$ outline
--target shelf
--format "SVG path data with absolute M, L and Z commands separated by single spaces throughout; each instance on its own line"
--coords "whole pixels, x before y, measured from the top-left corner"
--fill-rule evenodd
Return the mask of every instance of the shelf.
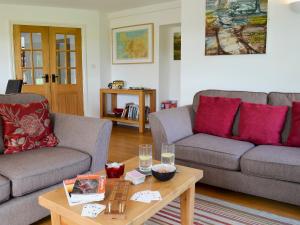
M 126 118 L 125 118 L 110 116 L 107 115 L 101 118 L 106 119 L 107 119 L 111 120 L 115 122 L 121 122 L 131 124 L 139 124 L 139 121 L 138 120 L 134 120 Z

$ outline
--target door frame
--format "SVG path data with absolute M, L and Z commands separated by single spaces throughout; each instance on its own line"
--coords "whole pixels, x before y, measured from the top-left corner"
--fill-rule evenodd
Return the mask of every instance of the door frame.
M 27 22 L 15 20 L 11 20 L 9 21 L 10 37 L 10 44 L 11 72 L 12 72 L 10 76 L 12 79 L 16 79 L 15 63 L 14 38 L 13 29 L 13 25 L 17 24 L 20 25 L 41 26 L 48 26 L 61 27 L 80 28 L 81 30 L 81 40 L 82 62 L 82 76 L 83 106 L 84 114 L 86 117 L 88 110 L 88 87 L 87 70 L 88 72 L 87 65 L 87 53 L 86 32 L 86 25 L 70 24 L 45 23 L 37 22 Z

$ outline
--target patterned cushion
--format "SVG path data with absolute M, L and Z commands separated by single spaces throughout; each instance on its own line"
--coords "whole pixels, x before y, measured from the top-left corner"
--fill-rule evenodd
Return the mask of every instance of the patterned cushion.
M 3 122 L 4 143 L 5 149 L 4 154 L 9 154 L 29 150 L 40 147 L 52 147 L 58 144 L 57 139 L 53 133 L 53 129 L 50 122 L 48 106 L 48 102 L 49 101 L 45 100 L 37 103 L 23 104 L 0 104 L 0 114 L 2 118 Z

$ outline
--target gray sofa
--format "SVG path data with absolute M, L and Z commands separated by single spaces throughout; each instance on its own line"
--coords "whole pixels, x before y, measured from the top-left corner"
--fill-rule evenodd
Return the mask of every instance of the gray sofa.
M 38 205 L 38 196 L 62 185 L 62 181 L 68 178 L 72 178 L 79 174 L 90 172 L 95 172 L 103 169 L 108 157 L 108 149 L 112 126 L 111 121 L 84 117 L 60 114 L 51 114 L 55 134 L 59 140 L 59 144 L 55 147 L 51 148 L 43 148 L 15 154 L 5 155 L 0 155 L 0 224 L 7 225 L 28 225 L 48 215 L 49 211 L 43 208 Z M 17 94 L 15 95 L 0 95 L 0 103 L 25 103 L 42 101 L 44 97 L 34 94 Z M 2 137 L 0 138 L 0 148 L 4 149 Z M 2 133 L 2 125 L 0 130 Z
M 300 205 L 300 148 L 264 145 L 256 146 L 252 143 L 219 137 L 201 133 L 193 134 L 193 128 L 194 116 L 197 109 L 200 95 L 211 96 L 220 96 L 236 98 L 240 98 L 244 101 L 256 103 L 275 105 L 286 105 L 291 106 L 293 101 L 300 101 L 300 94 L 292 93 L 266 93 L 237 91 L 205 90 L 197 93 L 194 97 L 193 105 L 158 112 L 150 114 L 150 124 L 155 146 L 155 152 L 154 157 L 160 160 L 160 151 L 162 143 L 174 143 L 176 147 L 176 163 L 204 170 L 204 178 L 199 182 L 223 188 L 280 201 L 297 205 Z M 291 113 L 289 109 L 282 137 L 283 142 L 287 139 L 291 125 Z M 234 122 L 233 130 L 233 134 L 237 134 L 238 130 L 239 113 L 238 112 Z

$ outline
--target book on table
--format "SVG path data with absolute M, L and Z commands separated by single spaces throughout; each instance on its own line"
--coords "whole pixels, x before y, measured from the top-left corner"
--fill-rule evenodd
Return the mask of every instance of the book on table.
M 75 205 L 87 203 L 97 201 L 101 201 L 104 199 L 105 195 L 105 188 L 106 178 L 99 175 L 92 175 L 88 174 L 90 175 L 80 175 L 73 179 L 65 180 L 63 182 L 67 198 L 70 206 Z

